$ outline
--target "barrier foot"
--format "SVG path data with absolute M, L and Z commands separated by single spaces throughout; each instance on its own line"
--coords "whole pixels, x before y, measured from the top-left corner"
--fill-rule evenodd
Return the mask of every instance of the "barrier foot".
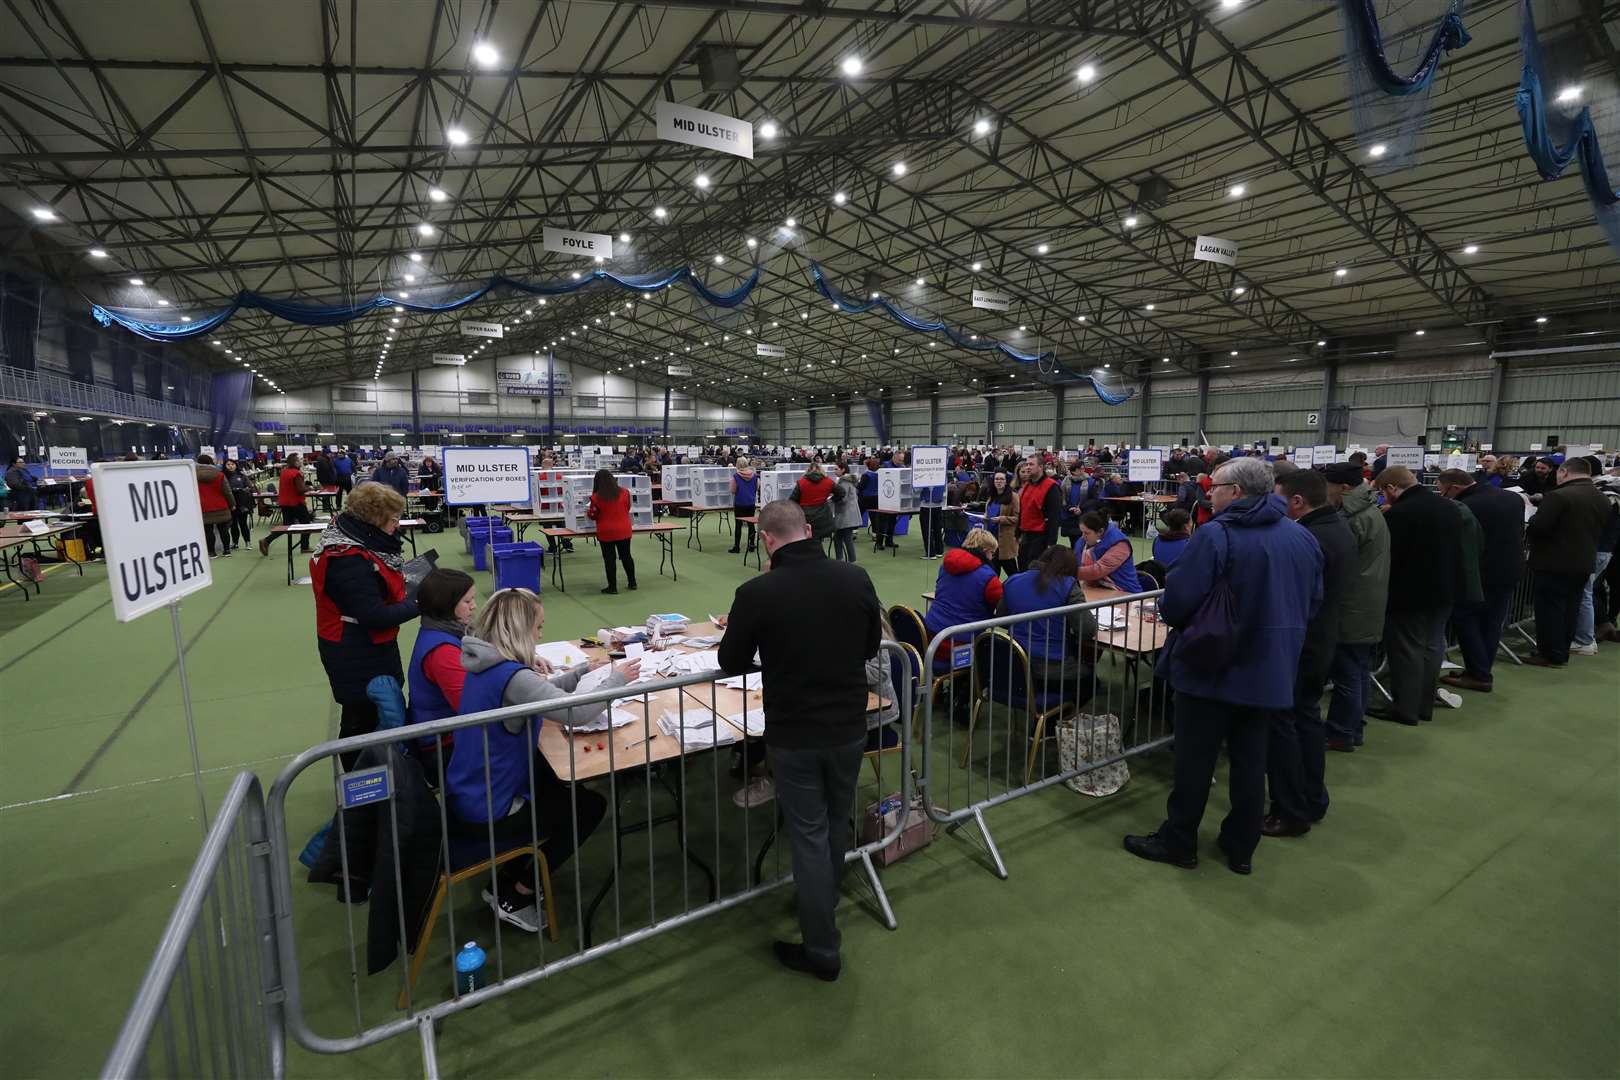
M 424 1080 L 439 1080 L 440 1075 L 436 1052 L 436 1044 L 433 1023 L 431 1017 L 422 1017 L 417 1024 L 420 1041 Z
M 1505 639 L 1499 642 L 1499 651 L 1507 656 L 1507 658 L 1517 665 L 1523 666 L 1523 662 L 1519 656 L 1510 648 Z
M 897 922 L 885 891 L 876 872 L 869 852 L 862 851 L 861 858 L 868 882 L 879 906 L 882 920 L 890 931 L 897 929 Z
M 988 827 L 984 819 L 981 808 L 975 807 L 972 812 L 974 821 L 978 828 L 981 838 L 993 864 L 991 869 L 999 878 L 1006 880 L 1009 875 Z

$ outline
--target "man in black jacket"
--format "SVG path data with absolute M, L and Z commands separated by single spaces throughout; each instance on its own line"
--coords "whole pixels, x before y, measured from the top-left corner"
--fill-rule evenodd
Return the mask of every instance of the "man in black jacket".
M 1390 536 L 1390 569 L 1384 640 L 1388 664 L 1389 692 L 1393 699 L 1389 710 L 1368 708 L 1366 714 L 1412 726 L 1432 718 L 1436 686 L 1445 650 L 1444 629 L 1458 594 L 1461 575 L 1461 543 L 1457 510 L 1432 491 L 1422 486 L 1408 468 L 1392 465 L 1378 474 L 1372 482 L 1390 506 L 1384 517 Z
M 1530 549 L 1529 565 L 1535 576 L 1535 611 L 1537 654 L 1526 661 L 1535 666 L 1558 667 L 1567 663 L 1584 589 L 1597 563 L 1598 539 L 1613 509 L 1606 497 L 1592 483 L 1589 464 L 1580 457 L 1563 462 L 1556 474 L 1558 486 L 1546 491 L 1525 530 Z
M 1288 516 L 1309 531 L 1322 551 L 1322 602 L 1307 625 L 1296 676 L 1293 709 L 1273 713 L 1269 730 L 1267 769 L 1272 808 L 1262 823 L 1262 835 L 1277 837 L 1301 836 L 1325 816 L 1329 801 L 1325 781 L 1326 732 L 1319 705 L 1337 644 L 1344 600 L 1360 574 L 1358 544 L 1343 514 L 1328 499 L 1327 481 L 1321 472 L 1302 469 L 1278 478 L 1274 492 L 1286 502 Z
M 854 564 L 826 559 L 797 503 L 780 499 L 763 507 L 758 522 L 759 535 L 772 562 L 769 571 L 744 583 L 736 591 L 718 653 L 720 666 L 731 675 L 753 671 L 756 651 L 762 673 L 767 754 L 790 845 L 803 944 L 775 941 L 773 948 L 782 965 L 831 981 L 838 977 L 840 936 L 834 919 L 848 837 L 849 816 L 866 742 L 866 660 L 879 652 L 880 604 L 867 573 Z
M 1478 520 L 1482 536 L 1478 566 L 1483 597 L 1478 603 L 1457 603 L 1452 617 L 1465 670 L 1443 676 L 1440 681 L 1450 687 L 1488 693 L 1492 691 L 1492 668 L 1511 601 L 1523 566 L 1524 501 L 1520 496 L 1487 483 L 1477 483 L 1474 476 L 1460 469 L 1448 469 L 1440 474 L 1438 484 L 1441 494 L 1462 504 Z

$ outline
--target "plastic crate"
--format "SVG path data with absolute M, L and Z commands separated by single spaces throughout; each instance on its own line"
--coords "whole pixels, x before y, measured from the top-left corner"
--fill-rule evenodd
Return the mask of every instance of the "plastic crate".
M 510 527 L 497 526 L 476 534 L 477 539 L 472 552 L 474 568 L 480 572 L 490 569 L 488 554 L 492 545 L 509 544 L 513 542 L 513 531 Z
M 522 588 L 537 594 L 541 593 L 541 572 L 543 567 L 544 549 L 540 543 L 532 541 L 521 541 L 513 543 L 491 543 L 488 548 L 493 569 L 495 589 Z

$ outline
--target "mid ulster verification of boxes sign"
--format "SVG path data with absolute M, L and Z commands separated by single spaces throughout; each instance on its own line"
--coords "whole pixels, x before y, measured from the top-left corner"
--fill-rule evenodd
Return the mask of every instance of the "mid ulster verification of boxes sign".
M 123 595 L 131 602 L 165 590 L 170 584 L 188 581 L 204 574 L 201 543 L 193 541 L 178 546 L 163 549 L 126 561 L 120 559 L 118 568 Z
M 499 474 L 518 474 L 524 471 L 517 463 L 457 463 L 452 466 L 452 473 L 470 475 L 494 473 Z

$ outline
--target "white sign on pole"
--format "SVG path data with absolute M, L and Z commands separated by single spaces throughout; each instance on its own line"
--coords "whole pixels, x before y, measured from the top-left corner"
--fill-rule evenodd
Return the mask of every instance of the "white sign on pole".
M 1290 455 L 1291 462 L 1301 468 L 1310 468 L 1314 461 L 1314 451 L 1312 447 L 1298 447 Z
M 211 569 L 203 547 L 203 525 L 194 463 L 184 460 L 97 463 L 91 468 L 116 620 L 126 622 L 211 585 Z
M 1001 311 L 1009 311 L 1013 298 L 1008 294 L 985 290 L 973 289 L 971 295 L 971 307 Z
M 1389 446 L 1386 456 L 1386 467 L 1400 466 L 1405 467 L 1416 473 L 1423 471 L 1425 451 L 1422 446 Z
M 226 448 L 227 460 L 239 460 L 240 450 L 238 446 L 233 445 Z
M 1132 482 L 1154 482 L 1162 479 L 1163 471 L 1163 453 L 1155 449 L 1133 449 L 1128 451 L 1127 468 L 1127 481 Z
M 913 446 L 911 452 L 912 480 L 914 487 L 923 488 L 943 486 L 947 483 L 947 470 L 948 450 L 946 446 L 921 445 Z
M 1235 266 L 1240 247 L 1236 242 L 1217 237 L 1200 235 L 1196 237 L 1192 254 L 1194 260 L 1213 262 L 1229 266 Z
M 511 447 L 446 447 L 443 452 L 443 470 L 445 503 L 452 506 L 503 503 L 525 504 L 531 501 L 529 453 L 525 446 Z
M 52 472 L 83 472 L 89 469 L 88 449 L 79 447 L 63 447 L 51 446 L 49 450 L 48 458 L 49 468 Z
M 788 355 L 785 346 L 772 345 L 763 343 L 756 343 L 756 356 L 775 358 L 784 358 Z
M 462 320 L 460 324 L 460 332 L 462 336 L 471 336 L 501 339 L 504 335 L 504 325 L 499 322 L 485 322 Z
M 1479 448 L 1484 452 L 1491 452 L 1493 448 L 1492 443 L 1482 443 Z
M 1314 447 L 1313 464 L 1322 465 L 1334 462 L 1336 447 L 1331 444 L 1319 444 Z
M 449 366 L 464 366 L 468 360 L 465 354 L 432 353 L 431 361 L 434 365 Z
M 657 130 L 660 139 L 717 151 L 749 159 L 753 159 L 753 128 L 751 123 L 720 114 L 659 99 L 656 110 Z
M 598 234 L 543 227 L 543 250 L 557 253 L 600 257 L 606 259 L 612 257 L 612 237 L 607 234 Z
M 199 454 L 206 455 L 217 460 L 217 456 L 215 447 L 208 445 L 204 445 L 199 447 Z

